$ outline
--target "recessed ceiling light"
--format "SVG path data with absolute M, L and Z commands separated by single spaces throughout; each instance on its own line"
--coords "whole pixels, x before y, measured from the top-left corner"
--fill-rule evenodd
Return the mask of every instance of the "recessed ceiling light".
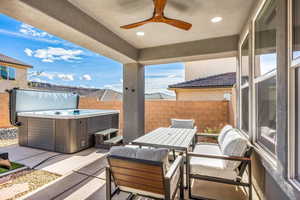
M 144 32 L 140 31 L 135 33 L 137 34 L 135 35 L 140 36 L 144 36 L 146 34 Z
M 211 19 L 211 22 L 216 23 L 217 23 L 223 20 L 223 18 L 221 17 L 215 17 Z

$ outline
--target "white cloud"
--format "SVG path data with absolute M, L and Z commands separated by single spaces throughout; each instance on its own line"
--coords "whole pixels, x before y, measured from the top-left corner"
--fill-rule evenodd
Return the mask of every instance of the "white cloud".
M 33 52 L 31 49 L 27 48 L 26 47 L 24 51 L 27 56 L 32 56 Z
M 122 92 L 123 90 L 123 85 L 119 83 L 115 83 L 117 84 L 110 84 L 104 85 L 105 90 L 106 89 L 110 89 L 115 91 Z
M 169 75 L 168 78 L 175 78 L 177 76 L 173 74 L 171 75 Z
M 70 62 L 77 60 L 83 59 L 79 56 L 83 54 L 83 51 L 81 50 L 77 50 L 67 49 L 61 48 L 49 47 L 45 49 L 30 50 L 32 49 L 27 48 L 23 51 L 29 56 L 33 56 L 42 60 L 42 62 L 51 62 L 62 60 Z
M 73 81 L 74 79 L 74 75 L 72 74 L 57 74 L 57 77 L 63 80 L 64 81 Z
M 175 70 L 168 70 L 161 72 L 153 73 L 152 74 L 151 69 L 147 69 L 150 71 L 146 71 L 145 76 L 145 92 L 148 93 L 154 93 L 158 92 L 167 94 L 171 95 L 175 95 L 174 92 L 167 89 L 169 85 L 170 85 L 185 81 L 184 80 L 184 71 L 183 69 Z
M 39 75 L 39 76 L 49 78 L 47 79 L 53 80 L 56 75 L 52 73 L 41 72 Z
M 51 38 L 53 36 L 47 33 L 48 32 L 40 31 L 32 26 L 24 23 L 20 26 L 19 32 L 25 35 L 29 35 L 30 36 L 42 38 L 47 37 Z
M 81 80 L 85 80 L 89 81 L 93 79 L 92 78 L 91 75 L 87 74 L 85 74 L 80 77 Z

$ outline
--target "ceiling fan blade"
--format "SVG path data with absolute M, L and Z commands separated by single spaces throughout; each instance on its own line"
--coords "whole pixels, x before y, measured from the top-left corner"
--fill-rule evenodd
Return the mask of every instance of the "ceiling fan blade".
M 130 29 L 138 27 L 148 23 L 153 22 L 152 18 L 150 19 L 149 19 L 142 21 L 131 24 L 126 25 L 119 27 L 125 29 Z
M 153 0 L 155 8 L 154 11 L 156 16 L 163 16 L 163 12 L 165 8 L 167 0 Z
M 189 30 L 192 26 L 192 24 L 179 20 L 167 18 L 165 17 L 162 21 L 162 22 L 173 26 L 184 30 Z

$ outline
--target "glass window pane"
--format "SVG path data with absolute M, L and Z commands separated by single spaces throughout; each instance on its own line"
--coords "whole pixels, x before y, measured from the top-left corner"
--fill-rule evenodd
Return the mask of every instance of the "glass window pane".
M 258 141 L 266 147 L 272 152 L 275 153 L 276 131 L 276 76 L 274 76 L 257 83 L 256 83 L 255 87 L 256 91 L 256 115 L 257 119 L 256 128 L 258 137 Z
M 245 87 L 247 88 L 242 88 L 241 93 L 242 104 L 241 107 L 242 123 L 242 130 L 247 133 L 248 133 L 249 129 L 249 87 Z
M 9 69 L 8 67 L 9 76 L 9 80 L 15 80 L 16 73 L 15 69 L 10 67 Z
M 300 68 L 297 68 L 296 71 L 296 79 L 295 77 L 296 83 L 296 87 L 295 91 L 296 95 L 295 105 L 296 113 L 296 121 L 295 119 L 296 128 L 295 149 L 296 147 L 295 152 L 296 159 L 295 157 L 296 169 L 296 177 L 299 181 L 300 179 L 300 141 L 300 103 Z
M 293 59 L 300 59 L 300 11 L 299 13 L 300 7 L 300 0 L 294 0 L 293 3 L 293 38 Z
M 266 74 L 276 69 L 277 63 L 276 56 L 277 58 L 276 47 L 276 31 L 277 27 L 276 10 L 276 1 L 267 1 L 265 5 L 255 21 L 255 74 L 255 78 Z
M 1 66 L 0 67 L 0 79 L 2 79 L 7 80 L 8 78 L 8 74 L 7 67 Z
M 247 37 L 244 42 L 241 49 L 241 83 L 242 85 L 248 82 L 249 80 L 249 41 L 248 37 Z

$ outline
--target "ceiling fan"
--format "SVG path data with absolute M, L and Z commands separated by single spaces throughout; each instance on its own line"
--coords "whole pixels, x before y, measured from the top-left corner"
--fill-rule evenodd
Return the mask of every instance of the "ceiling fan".
M 168 24 L 177 28 L 182 29 L 187 31 L 188 30 L 192 27 L 192 24 L 180 20 L 168 18 L 164 16 L 164 11 L 166 4 L 167 0 L 153 0 L 154 6 L 154 12 L 152 18 L 142 21 L 135 23 L 122 26 L 121 27 L 121 28 L 126 29 L 130 29 L 138 27 L 144 25 L 148 23 L 163 23 Z

